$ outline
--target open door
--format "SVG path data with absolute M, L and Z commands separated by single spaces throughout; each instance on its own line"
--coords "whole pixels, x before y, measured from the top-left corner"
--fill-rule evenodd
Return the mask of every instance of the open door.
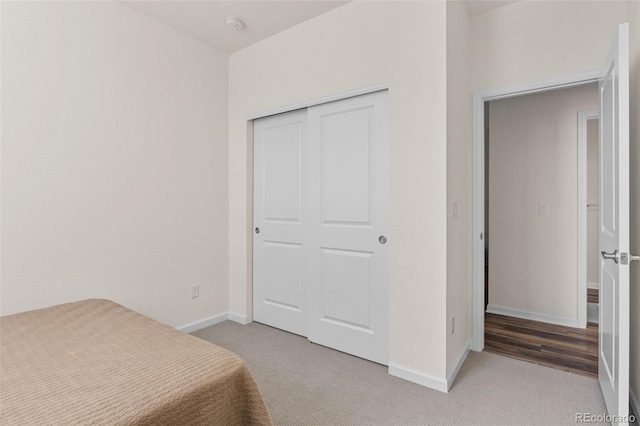
M 598 377 L 608 412 L 614 425 L 628 424 L 629 404 L 629 130 L 629 24 L 620 25 L 603 68 L 599 86 L 600 92 L 600 205 L 599 250 L 601 254 L 599 271 L 600 275 L 599 324 L 599 360 Z

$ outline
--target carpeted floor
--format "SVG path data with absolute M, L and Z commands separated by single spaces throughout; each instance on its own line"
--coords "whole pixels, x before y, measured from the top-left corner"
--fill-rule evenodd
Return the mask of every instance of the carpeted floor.
M 256 323 L 245 326 L 228 321 L 198 331 L 193 334 L 230 350 L 241 356 L 249 366 L 262 393 L 275 425 L 385 425 L 389 424 L 440 425 L 575 425 L 575 413 L 605 414 L 606 410 L 596 379 L 557 370 L 484 352 L 471 352 L 461 370 L 455 383 L 447 395 L 388 375 L 386 367 L 311 343 L 304 338 Z

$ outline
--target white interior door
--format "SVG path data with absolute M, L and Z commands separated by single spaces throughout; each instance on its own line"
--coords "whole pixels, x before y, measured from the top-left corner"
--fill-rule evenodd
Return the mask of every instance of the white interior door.
M 253 298 L 254 320 L 294 333 L 307 336 L 307 323 L 305 271 L 306 241 L 307 237 L 305 208 L 306 202 L 305 175 L 307 152 L 306 109 L 254 120 L 254 279 Z
M 309 241 L 308 264 L 309 300 L 308 307 L 310 315 L 308 336 L 311 341 L 386 365 L 388 360 L 388 245 L 386 241 L 388 226 L 388 127 L 387 92 L 383 91 L 311 107 L 308 112 L 309 141 Z
M 600 87 L 600 205 L 599 248 L 601 255 L 600 262 L 599 364 L 598 377 L 609 414 L 621 419 L 628 415 L 629 397 L 629 267 L 628 262 L 629 242 L 629 24 L 621 24 L 604 66 Z M 613 424 L 629 424 L 624 421 Z

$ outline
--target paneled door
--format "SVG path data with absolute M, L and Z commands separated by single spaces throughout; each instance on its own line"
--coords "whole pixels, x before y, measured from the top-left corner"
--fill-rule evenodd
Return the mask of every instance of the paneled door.
M 632 258 L 629 253 L 629 30 L 628 24 L 621 24 L 604 65 L 600 82 L 600 188 L 599 247 L 601 254 L 600 264 L 599 321 L 599 360 L 598 377 L 608 412 L 612 417 L 612 425 L 628 424 L 629 390 L 629 263 Z
M 278 328 L 303 336 L 307 336 L 307 297 L 305 277 L 307 241 L 307 219 L 305 208 L 307 202 L 306 179 L 307 139 L 306 109 L 254 120 L 254 215 L 253 300 L 254 320 Z
M 308 219 L 309 233 L 307 258 L 308 262 L 309 316 L 308 337 L 313 342 L 383 364 L 388 364 L 388 247 L 392 240 L 387 241 L 388 221 L 388 129 L 387 90 L 311 107 L 308 111 L 308 141 L 309 145 L 308 168 Z

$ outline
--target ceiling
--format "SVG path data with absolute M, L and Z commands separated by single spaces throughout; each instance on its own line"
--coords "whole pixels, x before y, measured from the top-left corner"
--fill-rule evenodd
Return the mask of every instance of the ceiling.
M 234 52 L 268 37 L 347 3 L 347 1 L 319 0 L 275 1 L 268 0 L 230 1 L 211 0 L 207 1 L 176 0 L 170 1 L 160 1 L 146 0 L 144 1 L 121 1 L 121 4 L 136 10 L 181 32 L 206 43 L 221 51 L 228 53 Z M 242 31 L 235 31 L 226 26 L 225 21 L 228 16 L 236 16 L 246 25 Z
M 466 6 L 469 13 L 473 15 L 481 13 L 513 3 L 520 0 L 464 0 Z
M 223 52 L 232 53 L 282 31 L 343 5 L 349 1 L 327 0 L 174 0 L 169 1 L 145 0 L 125 0 L 120 3 L 165 24 L 174 29 L 199 40 Z M 471 15 L 479 14 L 514 2 L 519 0 L 463 0 Z M 233 31 L 224 23 L 228 16 L 236 16 L 246 25 L 242 31 Z

